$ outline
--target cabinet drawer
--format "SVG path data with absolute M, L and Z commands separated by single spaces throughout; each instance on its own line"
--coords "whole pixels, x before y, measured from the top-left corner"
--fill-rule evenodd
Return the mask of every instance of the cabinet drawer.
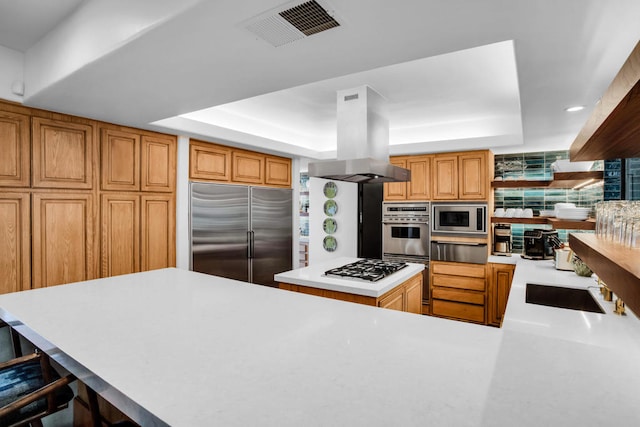
M 438 316 L 447 317 L 464 320 L 480 323 L 484 323 L 485 315 L 484 306 L 449 301 L 433 299 L 432 304 L 432 311 L 433 315 Z
M 461 290 L 434 287 L 432 291 L 432 298 L 436 299 L 454 301 L 468 303 L 473 304 L 484 305 L 485 301 L 485 297 L 483 293 L 479 293 Z
M 431 266 L 431 271 L 436 274 L 440 274 L 472 277 L 485 278 L 485 265 L 483 264 L 448 263 L 433 262 Z
M 432 286 L 440 286 L 460 289 L 464 289 L 478 291 L 484 291 L 486 288 L 486 282 L 485 278 L 470 277 L 446 275 L 437 274 L 433 274 L 432 279 Z

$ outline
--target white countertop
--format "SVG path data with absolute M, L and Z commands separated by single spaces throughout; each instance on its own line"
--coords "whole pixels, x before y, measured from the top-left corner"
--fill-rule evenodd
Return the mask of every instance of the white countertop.
M 166 269 L 0 296 L 0 315 L 35 342 L 46 340 L 56 346 L 47 350 L 66 366 L 80 363 L 104 383 L 100 392 L 125 407 L 125 411 L 146 425 L 167 423 L 176 426 L 210 425 L 323 426 L 327 425 L 408 426 L 552 426 L 640 425 L 640 345 L 640 321 L 632 314 L 622 318 L 612 314 L 610 302 L 604 315 L 524 304 L 524 283 L 530 280 L 587 287 L 595 281 L 549 268 L 552 262 L 519 260 L 502 329 L 394 311 L 264 287 L 176 269 Z M 109 396 L 112 387 L 120 391 Z
M 338 291 L 353 294 L 374 297 L 379 297 L 391 290 L 410 278 L 424 270 L 424 264 L 410 263 L 404 268 L 376 282 L 371 282 L 353 279 L 332 277 L 325 276 L 324 272 L 330 269 L 338 267 L 358 261 L 361 258 L 339 257 L 326 262 L 314 264 L 310 266 L 281 273 L 274 275 L 275 282 L 280 282 L 328 290 Z

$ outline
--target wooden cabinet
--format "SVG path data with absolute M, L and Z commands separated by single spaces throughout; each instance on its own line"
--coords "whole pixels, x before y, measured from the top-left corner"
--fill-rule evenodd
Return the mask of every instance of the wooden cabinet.
M 389 201 L 398 200 L 429 200 L 431 197 L 431 169 L 433 156 L 429 155 L 420 155 L 418 156 L 412 156 L 394 157 L 390 158 L 390 163 L 396 166 L 402 167 L 410 170 L 412 179 L 408 182 L 384 183 L 384 199 Z
M 30 289 L 31 285 L 30 207 L 30 194 L 2 192 L 0 196 L 0 273 L 0 294 Z
M 231 180 L 231 149 L 213 144 L 191 140 L 190 145 L 190 179 L 201 180 L 207 180 L 227 182 Z
M 505 312 L 514 272 L 516 265 L 506 264 L 490 263 L 488 266 L 488 289 L 487 308 L 488 316 L 487 323 L 494 326 L 500 326 Z
M 38 193 L 33 194 L 32 241 L 32 287 L 37 288 L 87 280 L 95 278 L 94 257 L 94 217 L 93 196 L 88 193 Z
M 291 188 L 291 159 L 244 150 L 237 149 L 206 142 L 190 140 L 190 173 L 189 177 L 193 180 L 233 183 L 249 185 L 261 185 L 287 188 Z
M 30 166 L 31 162 L 30 149 L 30 120 L 29 116 L 23 114 L 5 111 L 0 111 L 0 186 L 19 187 L 30 187 Z
M 95 158 L 93 136 L 95 128 L 91 125 L 37 117 L 32 117 L 32 187 L 38 188 L 93 189 L 93 166 Z
M 440 154 L 435 155 L 433 166 L 433 200 L 487 200 L 490 196 L 490 184 L 489 180 L 493 175 L 493 158 L 488 150 L 468 152 Z
M 379 297 L 371 297 L 336 291 L 326 290 L 307 286 L 284 283 L 279 283 L 279 288 L 291 291 L 356 303 L 418 314 L 422 314 L 422 293 L 423 273 L 420 272 L 394 288 Z
M 436 316 L 484 324 L 486 320 L 486 266 L 482 264 L 472 264 L 432 261 L 431 266 L 431 278 L 430 282 L 432 314 Z
M 175 192 L 177 143 L 175 137 L 160 135 L 152 135 L 140 134 L 134 130 L 106 127 L 102 127 L 101 132 L 101 189 L 109 191 L 136 191 L 159 192 Z
M 167 195 L 112 194 L 102 194 L 101 213 L 101 227 L 102 231 L 101 252 L 101 276 L 106 277 L 175 266 L 175 211 L 173 197 Z
M 393 182 L 389 183 L 384 183 L 384 200 L 394 201 L 395 200 L 406 200 L 407 196 L 407 183 L 403 182 Z M 407 167 L 406 162 L 406 157 L 391 157 L 390 160 L 390 164 L 400 167 L 405 168 Z

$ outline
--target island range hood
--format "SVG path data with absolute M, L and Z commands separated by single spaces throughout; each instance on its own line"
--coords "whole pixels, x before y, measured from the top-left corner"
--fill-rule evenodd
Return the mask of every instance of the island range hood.
M 359 183 L 394 182 L 405 182 L 410 180 L 410 170 L 389 164 L 389 128 L 386 104 L 384 98 L 367 85 L 356 88 L 337 92 L 337 160 L 321 161 L 309 163 L 309 176 L 335 180 Z

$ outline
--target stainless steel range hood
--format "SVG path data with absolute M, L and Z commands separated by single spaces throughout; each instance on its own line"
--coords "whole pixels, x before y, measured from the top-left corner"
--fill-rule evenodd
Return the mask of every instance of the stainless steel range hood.
M 309 176 L 335 180 L 363 183 L 390 182 L 404 182 L 410 180 L 410 171 L 390 164 L 389 159 L 389 127 L 385 99 L 367 85 L 348 90 L 337 91 L 337 160 L 309 163 Z

